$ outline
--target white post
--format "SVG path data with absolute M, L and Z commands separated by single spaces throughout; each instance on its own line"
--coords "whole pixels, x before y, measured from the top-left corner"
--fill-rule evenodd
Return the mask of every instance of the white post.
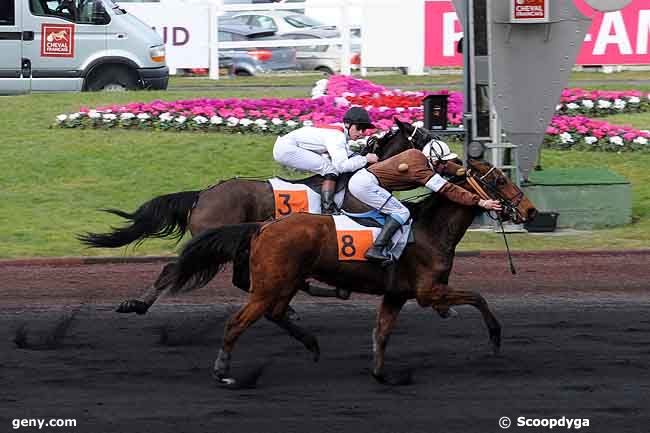
M 413 24 L 414 27 L 418 28 L 417 33 L 423 36 L 422 37 L 413 39 L 413 42 L 415 46 L 414 48 L 418 54 L 417 56 L 413 56 L 411 62 L 408 66 L 408 75 L 424 75 L 424 52 L 425 48 L 424 44 L 425 20 L 425 0 L 417 0 L 418 4 L 418 14 L 414 17 Z
M 214 1 L 210 3 L 208 18 L 209 22 L 209 78 L 215 80 L 219 80 L 219 58 L 218 35 L 218 12 L 217 5 Z
M 340 30 L 341 34 L 342 42 L 341 67 L 341 74 L 346 75 L 351 75 L 351 69 L 350 61 L 351 53 L 351 42 L 349 22 L 349 12 L 350 14 L 348 0 L 343 0 L 341 7 L 341 18 L 340 22 L 341 26 Z

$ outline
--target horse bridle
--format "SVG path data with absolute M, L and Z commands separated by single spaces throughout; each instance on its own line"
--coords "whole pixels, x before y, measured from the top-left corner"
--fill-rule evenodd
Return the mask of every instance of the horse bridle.
M 499 190 L 498 185 L 500 179 L 506 176 L 499 172 L 495 167 L 491 167 L 489 171 L 483 175 L 474 172 L 471 167 L 466 170 L 466 178 L 468 182 L 482 199 L 489 200 L 498 200 L 503 208 L 503 213 L 507 216 L 514 215 L 523 220 L 526 219 L 517 208 L 523 199 L 524 193 L 520 189 L 511 197 L 507 197 Z M 486 179 L 492 174 L 492 179 Z

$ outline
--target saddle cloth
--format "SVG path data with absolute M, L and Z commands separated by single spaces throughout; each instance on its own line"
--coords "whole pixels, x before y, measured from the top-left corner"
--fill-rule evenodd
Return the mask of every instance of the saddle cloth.
M 281 218 L 297 212 L 305 212 L 319 214 L 321 213 L 321 208 L 320 193 L 301 183 L 294 183 L 278 178 L 272 178 L 268 180 L 273 190 L 275 206 L 275 219 Z M 345 187 L 335 194 L 334 202 L 340 207 L 343 200 L 345 192 Z
M 365 257 L 365 253 L 373 244 L 377 236 L 380 232 L 381 228 L 365 226 L 358 223 L 345 215 L 334 215 L 333 217 L 337 233 L 338 255 L 340 261 L 368 261 Z M 411 229 L 411 220 L 394 234 L 388 247 L 388 255 L 391 256 L 392 260 L 397 261 L 403 252 L 408 242 Z

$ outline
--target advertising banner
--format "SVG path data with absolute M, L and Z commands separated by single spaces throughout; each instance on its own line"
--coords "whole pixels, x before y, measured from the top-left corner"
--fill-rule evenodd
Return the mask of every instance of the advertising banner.
M 582 0 L 574 0 L 577 8 L 587 16 L 595 16 L 592 25 L 587 34 L 577 61 L 578 65 L 625 65 L 650 64 L 649 46 L 650 32 L 650 0 L 635 0 L 621 11 L 603 13 L 595 11 Z M 451 1 L 426 1 L 425 6 L 425 66 L 463 66 L 463 55 L 456 52 L 456 46 L 462 35 L 462 28 Z
M 162 36 L 166 46 L 166 56 L 168 66 L 173 69 L 184 68 L 207 68 L 209 61 L 209 11 L 208 7 L 193 4 L 185 7 L 174 6 L 157 3 L 120 3 L 126 10 L 153 28 Z

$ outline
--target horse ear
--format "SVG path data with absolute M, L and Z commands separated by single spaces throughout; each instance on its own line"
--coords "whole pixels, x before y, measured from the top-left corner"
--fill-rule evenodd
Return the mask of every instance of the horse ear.
M 398 127 L 401 131 L 404 131 L 404 123 L 400 121 L 397 117 L 394 117 L 394 121 Z

